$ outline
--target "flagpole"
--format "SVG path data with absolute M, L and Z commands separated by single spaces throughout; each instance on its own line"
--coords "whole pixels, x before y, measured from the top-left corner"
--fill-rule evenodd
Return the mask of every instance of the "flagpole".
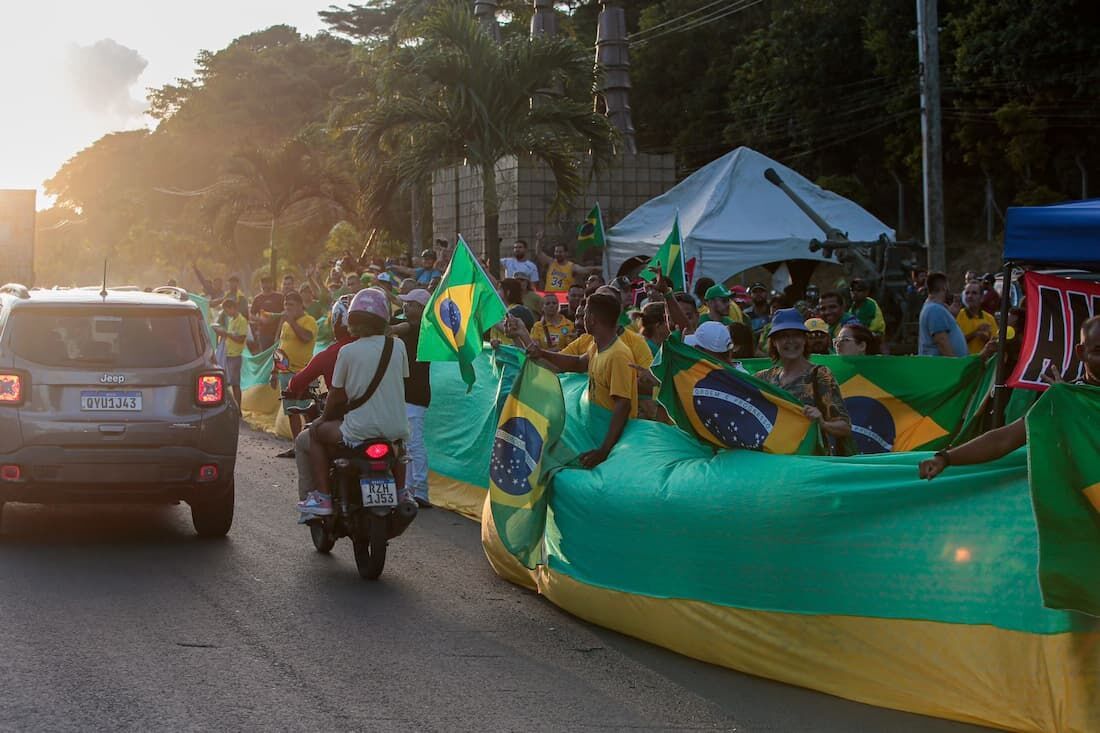
M 685 292 L 689 292 L 686 274 L 686 254 L 685 247 L 686 241 L 679 223 L 679 210 L 677 209 L 674 225 L 676 229 L 680 245 L 680 253 L 681 281 L 683 284 Z

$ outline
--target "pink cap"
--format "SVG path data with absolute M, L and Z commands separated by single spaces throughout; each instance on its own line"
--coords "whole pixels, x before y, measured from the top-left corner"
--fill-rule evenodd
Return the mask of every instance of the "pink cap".
M 426 289 L 419 288 L 411 291 L 407 294 L 399 295 L 398 298 L 404 302 L 416 302 L 423 306 L 426 306 L 430 299 L 431 295 Z
M 391 312 L 388 299 L 384 292 L 375 287 L 369 287 L 361 290 L 357 293 L 348 309 L 349 314 L 359 312 L 368 313 L 380 317 L 388 322 L 391 316 Z

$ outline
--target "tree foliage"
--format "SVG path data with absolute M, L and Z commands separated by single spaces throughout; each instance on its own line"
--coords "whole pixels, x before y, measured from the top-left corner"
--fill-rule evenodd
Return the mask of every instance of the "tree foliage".
M 247 149 L 268 161 L 294 139 L 308 146 L 311 165 L 352 187 L 339 186 L 353 233 L 376 232 L 375 241 L 410 242 L 410 203 L 427 204 L 425 183 L 433 168 L 465 161 L 489 165 L 503 155 L 534 155 L 555 169 L 563 198 L 574 192 L 582 169 L 570 163 L 591 149 L 605 155 L 606 121 L 592 114 L 593 62 L 599 0 L 558 1 L 560 39 L 529 44 L 530 1 L 499 0 L 503 45 L 491 44 L 468 19 L 473 0 L 363 0 L 320 12 L 331 32 L 304 37 L 291 27 L 276 26 L 244 35 L 222 49 L 199 51 L 193 75 L 149 92 L 149 112 L 155 129 L 110 133 L 78 153 L 45 183 L 57 207 L 41 215 L 38 270 L 69 282 L 66 265 L 93 280 L 106 256 L 121 279 L 147 283 L 181 275 L 191 257 L 240 270 L 259 268 L 271 231 L 231 206 L 213 207 L 210 196 L 238 152 Z M 633 117 L 642 151 L 674 153 L 683 175 L 739 145 L 750 145 L 822 182 L 841 186 L 882 218 L 891 222 L 900 184 L 911 211 L 919 209 L 920 137 L 915 2 L 906 0 L 634 0 L 622 4 L 631 40 Z M 977 230 L 988 183 L 1000 207 L 1096 194 L 1100 129 L 1100 4 L 1084 0 L 945 0 L 940 5 L 948 235 L 968 237 Z M 290 213 L 276 226 L 276 249 L 287 267 L 300 268 L 318 259 L 334 220 Z M 466 19 L 444 30 L 439 19 L 449 12 Z
M 379 101 L 368 100 L 359 113 L 343 121 L 351 130 L 350 141 L 362 168 L 372 171 L 373 181 L 369 194 L 374 207 L 383 207 L 403 188 L 427 183 L 435 169 L 468 161 L 481 171 L 485 216 L 485 246 L 491 260 L 499 258 L 497 231 L 498 210 L 494 166 L 504 156 L 528 156 L 548 166 L 558 186 L 554 206 L 562 209 L 585 187 L 583 157 L 587 155 L 598 164 L 608 162 L 617 136 L 606 118 L 592 111 L 590 100 L 577 89 L 592 88 L 592 62 L 582 47 L 566 38 L 508 39 L 499 45 L 486 33 L 467 8 L 452 4 L 433 13 L 420 22 L 421 42 L 389 57 L 386 90 Z

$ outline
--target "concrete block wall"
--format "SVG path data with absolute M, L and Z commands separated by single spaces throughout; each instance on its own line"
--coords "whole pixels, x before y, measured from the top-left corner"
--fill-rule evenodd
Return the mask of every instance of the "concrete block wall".
M 589 184 L 584 196 L 573 202 L 565 213 L 550 214 L 556 189 L 552 172 L 538 161 L 511 157 L 497 161 L 496 174 L 500 211 L 499 234 L 502 240 L 502 252 L 506 254 L 512 241 L 518 238 L 533 243 L 537 231 L 544 230 L 546 246 L 559 241 L 572 245 L 577 228 L 597 200 L 601 204 L 606 228 L 610 227 L 640 205 L 671 188 L 676 182 L 674 155 L 637 154 L 620 156 Z M 433 239 L 454 240 L 457 230 L 477 253 L 484 253 L 481 183 L 477 170 L 469 165 L 437 170 L 432 184 Z

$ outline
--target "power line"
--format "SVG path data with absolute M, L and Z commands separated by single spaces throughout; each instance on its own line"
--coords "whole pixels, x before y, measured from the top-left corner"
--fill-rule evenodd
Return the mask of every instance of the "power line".
M 631 34 L 627 37 L 632 42 L 661 28 L 685 19 L 722 3 L 731 3 L 741 1 L 739 0 L 714 0 L 714 1 L 683 14 L 666 20 L 644 29 L 640 30 L 636 34 Z
M 722 19 L 726 18 L 760 4 L 764 0 L 735 0 L 730 6 L 718 9 L 706 15 L 691 19 L 682 25 L 668 28 L 646 37 L 636 42 L 632 41 L 632 45 L 641 46 L 653 40 L 673 34 L 692 30 Z

